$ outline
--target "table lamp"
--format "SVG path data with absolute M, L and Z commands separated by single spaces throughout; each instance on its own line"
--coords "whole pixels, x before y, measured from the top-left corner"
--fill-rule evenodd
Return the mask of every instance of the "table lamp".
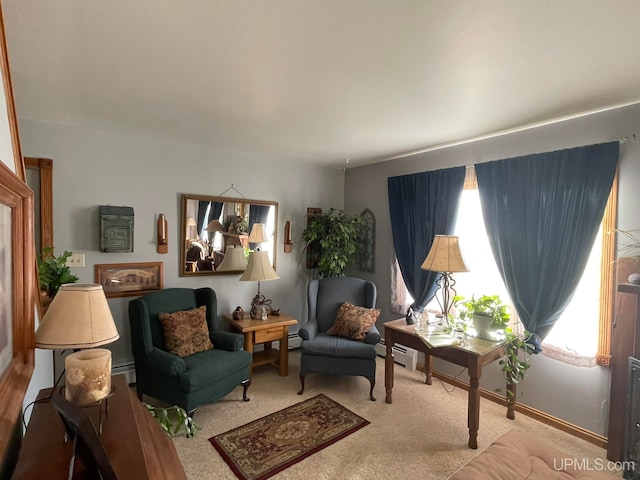
M 187 235 L 187 239 L 191 239 L 199 237 L 196 231 L 197 229 L 197 224 L 196 220 L 192 217 L 188 217 L 186 225 L 187 226 L 187 230 L 186 235 Z
M 257 317 L 260 311 L 262 306 L 264 306 L 271 310 L 271 301 L 260 294 L 260 282 L 263 281 L 279 279 L 280 278 L 273 268 L 269 259 L 268 252 L 259 250 L 250 252 L 247 266 L 243 274 L 239 279 L 241 281 L 258 281 L 258 290 L 257 294 L 253 299 L 251 305 L 250 315 L 252 319 Z M 266 320 L 266 314 L 264 314 L 261 319 Z
M 255 223 L 252 227 L 247 241 L 251 244 L 256 244 L 255 250 L 261 250 L 261 243 L 266 242 L 267 238 L 266 233 L 265 224 L 261 223 Z
M 108 396 L 111 392 L 111 352 L 107 349 L 92 348 L 113 342 L 120 338 L 101 284 L 64 284 L 60 288 L 50 305 L 35 335 L 35 348 L 60 350 L 73 349 L 75 352 L 65 357 L 65 398 L 73 403 L 84 405 L 96 402 Z
M 436 281 L 437 288 L 441 289 L 442 304 L 436 294 L 436 298 L 442 310 L 445 322 L 449 323 L 449 312 L 453 304 L 453 299 L 456 294 L 455 287 L 455 280 L 450 273 L 459 272 L 469 272 L 460 251 L 458 237 L 449 235 L 435 235 L 433 243 L 429 252 L 420 269 L 438 272 L 442 274 Z
M 244 248 L 240 246 L 227 246 L 225 252 L 224 258 L 216 270 L 219 271 L 244 271 L 247 266 L 247 262 L 245 258 L 244 252 Z

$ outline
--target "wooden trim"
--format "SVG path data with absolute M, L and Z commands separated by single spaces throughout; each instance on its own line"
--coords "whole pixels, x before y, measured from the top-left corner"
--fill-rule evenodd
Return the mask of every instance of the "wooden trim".
M 11 208 L 12 238 L 11 244 L 13 265 L 11 291 L 13 305 L 12 326 L 12 359 L 5 371 L 0 372 L 0 460 L 5 459 L 11 447 L 12 435 L 21 417 L 22 405 L 34 366 L 34 310 L 35 302 L 34 293 L 35 279 L 33 237 L 33 194 L 26 184 L 6 166 L 0 162 L 0 203 Z
M 531 407 L 516 402 L 515 410 L 520 413 L 569 434 L 605 449 L 607 448 L 607 438 L 597 434 Z M 432 373 L 433 377 L 462 389 L 468 391 L 469 387 L 468 383 L 444 373 L 434 370 Z M 481 397 L 485 398 L 507 408 L 506 398 L 504 396 L 481 387 L 479 389 Z M 425 366 L 418 364 L 417 369 L 422 370 Z
M 463 190 L 477 190 L 478 186 L 477 179 L 474 166 L 470 165 L 471 166 L 466 166 L 464 184 Z
M 618 189 L 619 167 L 616 172 L 602 221 L 602 233 L 601 278 L 599 320 L 598 347 L 596 360 L 598 365 L 611 366 L 611 344 L 612 320 L 614 315 L 615 281 L 616 223 L 618 199 Z
M 14 100 L 8 55 L 2 10 L 0 8 L 0 49 L 2 77 L 6 101 L 6 112 L 8 116 L 8 122 L 11 135 L 11 140 L 15 166 L 15 172 L 20 180 L 25 181 L 25 167 L 23 161 Z
M 43 253 L 44 248 L 49 247 L 53 248 L 53 192 L 52 159 L 40 158 L 24 157 L 25 169 L 37 170 L 39 177 L 39 221 L 40 251 L 36 251 L 37 254 Z M 44 314 L 41 295 L 37 295 L 36 302 L 39 314 L 39 318 L 43 318 Z M 35 288 L 39 292 L 39 280 L 36 261 Z
M 53 163 L 51 159 L 43 158 L 24 157 L 25 169 L 31 169 L 38 170 L 40 179 L 40 229 L 41 249 L 54 246 L 53 239 L 53 176 L 52 171 L 53 167 Z

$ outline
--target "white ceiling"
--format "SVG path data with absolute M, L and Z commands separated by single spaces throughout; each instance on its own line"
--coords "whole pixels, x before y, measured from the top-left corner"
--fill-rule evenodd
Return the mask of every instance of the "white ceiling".
M 158 135 L 230 149 L 341 167 L 369 163 L 432 147 L 595 110 L 640 101 L 640 0 L 26 0 L 2 0 L 18 117 L 100 131 L 137 135 Z

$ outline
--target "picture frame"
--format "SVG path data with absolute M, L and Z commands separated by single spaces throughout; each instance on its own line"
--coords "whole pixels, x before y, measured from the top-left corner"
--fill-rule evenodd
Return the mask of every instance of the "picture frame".
M 104 480 L 117 480 L 117 476 L 110 462 L 106 451 L 96 428 L 88 415 L 83 409 L 68 401 L 60 394 L 56 394 L 51 397 L 51 403 L 54 409 L 58 414 L 64 426 L 67 437 L 73 444 L 69 471 L 74 472 L 76 457 L 80 460 L 87 472 Z
M 139 296 L 154 291 L 163 289 L 163 262 L 142 262 L 138 263 L 129 263 L 95 264 L 95 282 L 102 285 L 104 291 L 107 298 L 130 296 Z
M 15 427 L 19 422 L 22 404 L 34 366 L 34 316 L 36 300 L 34 293 L 35 282 L 34 253 L 33 234 L 33 193 L 20 178 L 3 163 L 0 163 L 0 271 L 0 357 L 0 423 Z M 11 445 L 13 428 L 2 428 L 0 432 L 0 455 L 3 459 Z
M 34 340 L 35 332 L 34 321 L 37 285 L 33 219 L 34 202 L 33 193 L 25 182 L 25 168 L 21 150 L 5 37 L 4 23 L 0 6 L 0 70 L 2 86 L 3 114 L 6 121 L 0 123 L 0 138 L 4 139 L 0 144 L 0 206 L 2 219 L 0 247 L 2 251 L 2 270 L 8 272 L 0 276 L 0 287 L 3 297 L 0 309 L 0 324 L 4 329 L 6 340 L 3 350 L 3 359 L 0 365 L 0 423 L 3 427 L 0 431 L 0 476 L 11 471 L 17 446 L 16 435 L 19 431 L 23 404 L 34 367 Z

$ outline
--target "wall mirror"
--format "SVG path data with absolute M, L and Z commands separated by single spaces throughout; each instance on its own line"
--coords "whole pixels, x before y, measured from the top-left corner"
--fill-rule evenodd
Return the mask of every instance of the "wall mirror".
M 222 197 L 182 194 L 182 217 L 179 237 L 183 242 L 180 259 L 180 276 L 232 274 L 237 274 L 245 269 L 248 252 L 257 248 L 267 252 L 274 268 L 276 267 L 276 258 L 278 203 L 272 201 L 254 200 L 243 198 Z M 248 241 L 254 224 L 264 224 L 264 241 L 258 244 Z

